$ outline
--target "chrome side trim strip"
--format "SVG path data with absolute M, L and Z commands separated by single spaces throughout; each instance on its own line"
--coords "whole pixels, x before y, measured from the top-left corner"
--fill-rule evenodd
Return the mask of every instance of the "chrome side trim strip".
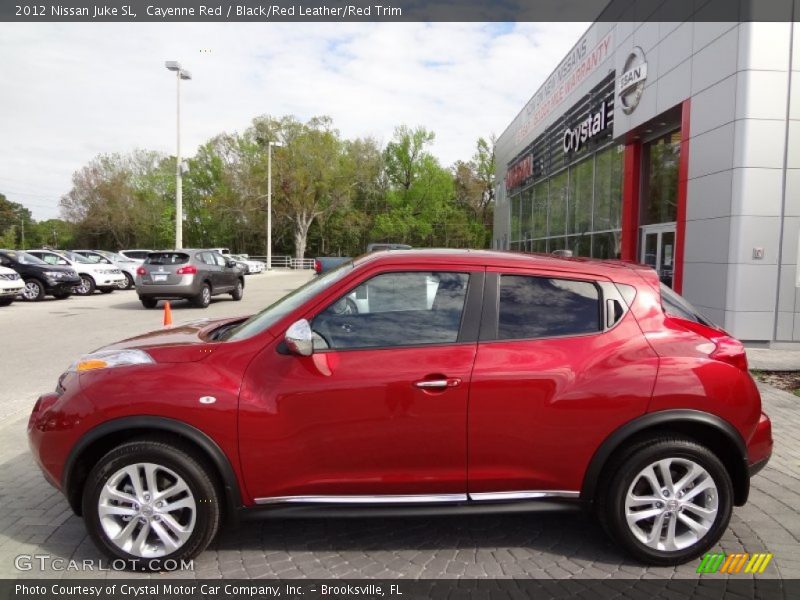
M 463 494 L 407 495 L 345 495 L 341 496 L 333 495 L 287 496 L 255 498 L 256 505 L 286 504 L 334 504 L 351 505 L 374 504 L 378 505 L 455 503 L 471 501 L 481 502 L 504 501 L 508 502 L 552 498 L 579 498 L 580 492 L 559 490 L 549 491 L 519 491 L 489 492 Z
M 532 490 L 528 491 L 485 492 L 479 493 L 469 493 L 470 500 L 479 502 L 488 501 L 516 501 L 549 498 L 579 498 L 580 492 L 574 491 L 565 491 L 561 490 L 549 491 L 537 491 Z
M 466 494 L 437 494 L 435 495 L 349 495 L 341 496 L 329 495 L 288 496 L 256 498 L 255 503 L 259 505 L 300 503 L 309 504 L 413 504 L 448 503 L 466 502 L 468 498 Z

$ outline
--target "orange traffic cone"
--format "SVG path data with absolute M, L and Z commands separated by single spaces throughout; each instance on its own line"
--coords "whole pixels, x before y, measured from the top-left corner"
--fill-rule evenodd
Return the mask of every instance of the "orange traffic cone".
M 172 326 L 172 319 L 171 306 L 169 301 L 166 301 L 164 307 L 163 326 L 166 328 Z

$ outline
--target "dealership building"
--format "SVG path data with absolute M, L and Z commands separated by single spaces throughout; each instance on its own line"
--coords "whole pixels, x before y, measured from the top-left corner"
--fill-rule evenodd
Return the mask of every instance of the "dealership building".
M 708 317 L 740 339 L 774 345 L 800 341 L 800 274 L 798 270 L 798 238 L 800 231 L 800 23 L 720 23 L 690 22 L 597 22 L 593 24 L 496 141 L 497 189 L 493 238 L 495 248 L 531 252 L 572 251 L 573 255 L 632 260 L 654 266 L 664 283 L 682 293 Z

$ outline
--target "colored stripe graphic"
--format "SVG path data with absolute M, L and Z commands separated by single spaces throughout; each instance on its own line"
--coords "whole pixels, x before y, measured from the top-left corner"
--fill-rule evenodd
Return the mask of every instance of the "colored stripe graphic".
M 736 553 L 727 555 L 723 553 L 711 553 L 704 556 L 696 572 L 708 574 L 719 573 L 735 574 L 744 573 L 760 574 L 764 572 L 771 561 L 773 557 L 773 553 L 757 553 L 753 554 L 745 553 Z

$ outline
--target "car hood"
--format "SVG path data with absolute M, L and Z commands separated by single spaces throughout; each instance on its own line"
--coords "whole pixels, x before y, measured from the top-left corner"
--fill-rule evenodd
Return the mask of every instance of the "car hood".
M 207 358 L 221 343 L 208 339 L 208 334 L 215 329 L 225 324 L 240 321 L 247 317 L 236 317 L 220 319 L 203 319 L 181 324 L 176 326 L 153 331 L 106 346 L 98 349 L 104 351 L 112 350 L 135 349 L 144 350 L 158 362 L 167 363 L 195 362 Z

